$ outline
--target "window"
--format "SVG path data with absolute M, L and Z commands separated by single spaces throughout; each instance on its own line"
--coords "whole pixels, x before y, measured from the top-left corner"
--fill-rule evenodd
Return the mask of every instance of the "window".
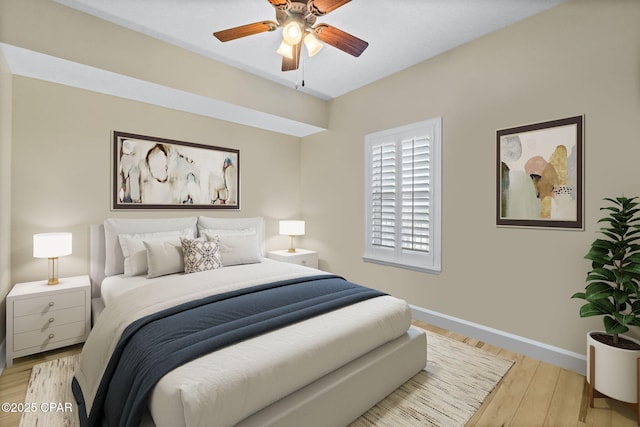
M 365 139 L 365 253 L 363 257 L 365 261 L 429 272 L 441 272 L 440 235 L 440 181 L 441 117 L 413 124 L 367 135 Z

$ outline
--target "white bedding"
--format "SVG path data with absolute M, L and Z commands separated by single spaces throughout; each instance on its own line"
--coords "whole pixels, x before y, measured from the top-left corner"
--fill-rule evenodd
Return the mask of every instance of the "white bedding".
M 101 298 L 105 306 L 109 305 L 113 299 L 117 298 L 120 295 L 133 289 L 141 287 L 149 284 L 151 279 L 148 279 L 144 276 L 126 277 L 122 274 L 106 277 L 103 281 L 100 288 Z M 164 276 L 161 278 L 153 279 L 154 280 L 161 280 L 169 276 Z
M 409 322 L 405 302 L 390 296 L 369 300 L 317 317 L 210 354 L 174 370 L 163 378 L 155 388 L 150 401 L 150 410 L 157 427 L 199 426 L 230 426 L 238 423 L 248 416 L 387 342 L 405 333 Z
M 167 374 L 156 386 L 149 403 L 154 422 L 159 426 L 215 426 L 232 425 L 294 391 L 387 342 L 404 334 L 411 324 L 410 310 L 405 302 L 389 295 L 365 301 L 240 343 L 200 358 Z M 181 302 L 260 283 L 318 274 L 318 270 L 287 263 L 266 260 L 260 263 L 236 266 L 187 275 L 174 275 L 156 279 L 137 278 L 125 292 L 114 291 L 106 302 L 107 306 L 95 326 L 83 350 L 76 378 L 82 387 L 88 408 L 93 400 L 101 375 L 122 331 L 132 320 Z
M 152 283 L 161 282 L 168 280 L 173 280 L 177 276 L 186 276 L 182 273 L 169 276 L 163 276 L 151 279 L 149 279 L 144 275 L 128 277 L 124 276 L 124 274 L 120 274 L 107 277 L 103 280 L 100 289 L 102 301 L 103 301 L 105 306 L 109 305 L 111 301 L 120 295 L 133 289 L 148 285 Z M 261 258 L 261 262 L 272 263 L 277 261 L 266 258 Z M 235 268 L 240 266 L 232 266 Z M 246 267 L 250 269 L 252 267 Z M 235 270 L 229 270 L 233 272 Z

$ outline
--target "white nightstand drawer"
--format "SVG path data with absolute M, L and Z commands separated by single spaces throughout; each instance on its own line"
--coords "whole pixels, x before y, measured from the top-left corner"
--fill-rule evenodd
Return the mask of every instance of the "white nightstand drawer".
M 85 334 L 85 322 L 81 321 L 64 325 L 54 326 L 43 331 L 39 330 L 22 333 L 18 333 L 14 335 L 14 346 L 13 351 L 18 351 L 34 347 L 43 348 L 48 346 L 49 344 L 73 338 L 83 337 Z
M 283 250 L 271 251 L 267 254 L 269 258 L 280 261 L 290 263 L 296 264 L 313 268 L 318 268 L 318 252 L 302 249 L 296 249 L 296 252 L 290 252 L 287 250 Z
M 14 315 L 15 317 L 37 314 L 45 314 L 57 310 L 79 306 L 84 306 L 86 293 L 83 291 L 74 291 L 21 299 L 14 301 Z
M 315 254 L 304 254 L 306 255 L 301 255 L 296 257 L 292 257 L 289 262 L 305 266 L 314 267 L 312 268 L 317 268 L 318 264 L 317 263 L 317 255 Z
M 85 309 L 84 305 L 75 307 L 53 311 L 43 314 L 38 314 L 21 317 L 19 322 L 14 323 L 14 333 L 22 333 L 30 331 L 44 331 L 57 326 L 69 323 L 85 321 Z

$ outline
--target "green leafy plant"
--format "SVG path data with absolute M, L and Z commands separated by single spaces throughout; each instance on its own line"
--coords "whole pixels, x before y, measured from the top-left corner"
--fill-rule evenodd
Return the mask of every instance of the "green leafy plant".
M 572 297 L 588 301 L 580 309 L 580 317 L 603 316 L 605 331 L 613 336 L 613 344 L 618 345 L 619 341 L 618 334 L 627 332 L 630 326 L 640 326 L 640 299 L 639 293 L 640 273 L 640 219 L 637 197 L 604 198 L 614 205 L 601 208 L 601 211 L 608 211 L 608 215 L 600 219 L 597 223 L 606 223 L 598 230 L 604 237 L 595 240 L 585 258 L 592 261 L 592 270 L 587 274 L 585 292 L 575 293 Z

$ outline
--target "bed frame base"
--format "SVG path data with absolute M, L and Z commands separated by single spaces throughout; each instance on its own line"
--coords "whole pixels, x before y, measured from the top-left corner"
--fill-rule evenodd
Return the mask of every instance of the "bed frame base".
M 405 335 L 376 349 L 248 417 L 236 425 L 236 427 L 324 427 L 337 426 L 344 427 L 356 419 L 423 369 L 426 365 L 426 334 L 421 330 L 410 328 Z M 147 409 L 141 427 L 151 427 L 155 426 Z
M 423 369 L 427 365 L 426 335 L 423 331 L 412 328 L 403 336 L 361 357 L 326 376 L 250 416 L 238 424 L 237 427 L 298 426 L 312 427 L 345 426 L 356 419 Z
M 254 414 L 239 423 L 236 427 L 299 426 L 311 427 L 344 426 L 353 421 L 412 377 L 426 367 L 426 333 L 412 328 L 403 336 L 361 357 L 341 368 Z

